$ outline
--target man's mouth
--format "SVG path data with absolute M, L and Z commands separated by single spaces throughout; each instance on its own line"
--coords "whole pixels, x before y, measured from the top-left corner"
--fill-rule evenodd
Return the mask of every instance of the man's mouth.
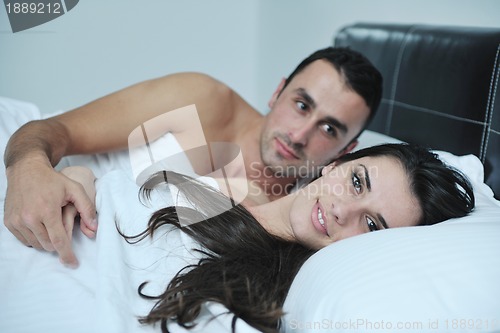
M 278 138 L 275 138 L 276 148 L 278 153 L 284 158 L 289 160 L 296 159 L 300 159 L 297 155 L 294 149 L 290 148 L 287 144 Z

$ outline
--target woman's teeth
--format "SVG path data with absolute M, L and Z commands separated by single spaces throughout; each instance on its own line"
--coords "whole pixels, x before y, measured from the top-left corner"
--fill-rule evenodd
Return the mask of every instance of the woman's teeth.
M 324 226 L 325 224 L 324 220 L 323 219 L 322 213 L 320 209 L 318 209 L 318 219 L 321 225 Z

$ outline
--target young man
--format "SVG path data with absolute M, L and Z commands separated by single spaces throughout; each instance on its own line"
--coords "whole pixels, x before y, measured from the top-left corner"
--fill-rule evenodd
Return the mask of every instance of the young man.
M 63 264 L 76 265 L 77 261 L 71 249 L 71 241 L 65 230 L 61 217 L 61 207 L 73 203 L 81 217 L 81 230 L 91 238 L 97 229 L 94 206 L 81 187 L 52 168 L 65 155 L 98 153 L 127 147 L 129 134 L 137 127 L 153 118 L 188 105 L 196 104 L 202 132 L 207 142 L 233 142 L 241 148 L 247 179 L 258 184 L 269 200 L 285 195 L 287 191 L 272 191 L 277 187 L 286 188 L 297 180 L 298 172 L 312 174 L 319 167 L 352 150 L 357 144 L 356 138 L 374 115 L 381 98 L 382 76 L 361 54 L 347 49 L 331 47 L 317 51 L 303 61 L 287 79 L 283 79 L 269 101 L 270 112 L 263 116 L 227 86 L 205 75 L 194 73 L 176 74 L 140 83 L 53 118 L 29 123 L 18 130 L 10 140 L 5 153 L 6 172 L 9 185 L 5 202 L 5 225 L 23 244 L 50 251 L 57 251 Z M 170 132 L 181 138 L 185 130 L 184 121 L 180 119 L 162 125 L 162 133 Z

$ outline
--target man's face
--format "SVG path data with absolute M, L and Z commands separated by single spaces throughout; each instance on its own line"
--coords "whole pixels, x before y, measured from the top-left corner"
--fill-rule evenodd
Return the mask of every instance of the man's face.
M 370 111 L 363 98 L 345 85 L 343 78 L 332 65 L 324 60 L 317 60 L 310 64 L 294 77 L 287 87 L 283 88 L 284 80 L 280 85 L 269 102 L 270 111 L 265 120 L 261 134 L 261 155 L 264 165 L 269 169 L 273 170 L 276 175 L 305 177 L 313 175 L 317 168 L 327 164 L 339 156 L 350 151 L 355 147 L 356 143 L 350 143 L 361 130 L 369 115 Z

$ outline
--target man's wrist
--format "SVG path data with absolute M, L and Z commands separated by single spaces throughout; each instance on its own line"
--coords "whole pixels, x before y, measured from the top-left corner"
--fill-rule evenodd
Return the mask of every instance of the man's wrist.
M 31 164 L 44 164 L 48 166 L 52 166 L 49 159 L 45 153 L 40 151 L 32 151 L 30 152 L 23 152 L 21 156 L 21 154 L 12 154 L 6 157 L 4 162 L 5 162 L 6 175 L 9 176 L 9 174 L 19 163 L 28 162 Z

